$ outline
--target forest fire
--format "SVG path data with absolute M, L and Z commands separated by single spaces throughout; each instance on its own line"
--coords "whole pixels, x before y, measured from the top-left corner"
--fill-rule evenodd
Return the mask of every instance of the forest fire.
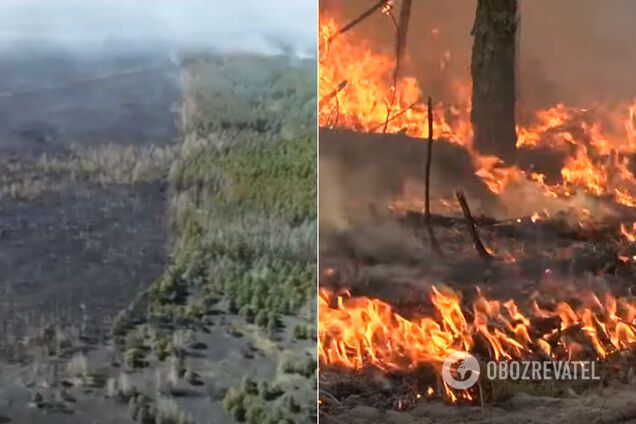
M 323 8 L 320 16 L 319 105 L 321 176 L 321 229 L 318 358 L 320 364 L 321 416 L 332 422 L 347 422 L 379 410 L 368 422 L 390 422 L 388 411 L 426 422 L 487 422 L 496 415 L 504 418 L 496 422 L 544 422 L 545 404 L 566 405 L 565 399 L 581 398 L 579 406 L 616 384 L 616 393 L 630 392 L 636 363 L 636 199 L 636 100 L 619 88 L 611 97 L 592 84 L 564 83 L 561 68 L 531 36 L 537 27 L 519 22 L 538 22 L 543 12 L 515 1 L 477 1 L 471 32 L 468 14 L 451 7 L 401 0 L 385 11 L 370 1 Z M 521 363 L 536 365 L 591 363 L 598 367 L 600 378 L 551 379 L 542 377 L 526 380 L 488 375 L 490 365 L 506 367 Z M 480 378 L 461 388 L 448 382 L 448 357 L 468 354 L 478 369 L 460 361 L 456 375 L 463 383 L 468 369 Z M 411 58 L 405 47 L 410 24 L 409 43 Z M 465 54 L 471 40 L 472 56 Z
M 636 340 L 636 303 L 635 299 L 617 298 L 608 293 L 601 299 L 592 292 L 581 295 L 576 306 L 564 301 L 553 302 L 550 306 L 540 306 L 538 298 L 533 299 L 523 309 L 512 300 L 505 301 L 491 300 L 480 294 L 465 309 L 460 295 L 448 289 L 433 288 L 429 294 L 433 309 L 431 315 L 407 318 L 383 301 L 366 297 L 352 297 L 347 293 L 338 295 L 323 289 L 320 294 L 319 354 L 322 364 L 356 370 L 371 366 L 388 371 L 410 371 L 423 364 L 433 364 L 438 371 L 446 356 L 457 351 L 471 352 L 487 360 L 511 360 L 515 359 L 562 360 L 604 359 L 617 352 L 630 348 Z M 470 395 L 465 393 L 461 395 L 445 386 L 445 393 L 452 402 Z
M 319 302 L 319 360 L 325 368 L 358 371 L 372 368 L 387 373 L 410 374 L 422 366 L 433 367 L 438 378 L 430 387 L 419 388 L 417 397 L 439 395 L 452 402 L 477 400 L 479 393 L 451 389 L 440 378 L 443 360 L 452 352 L 469 352 L 484 361 L 536 360 L 541 361 L 607 360 L 624 351 L 633 349 L 636 338 L 636 300 L 631 297 L 615 297 L 609 288 L 600 295 L 593 290 L 567 297 L 537 291 L 529 301 L 489 299 L 476 288 L 476 295 L 468 302 L 457 292 L 445 286 L 430 288 L 430 306 L 419 305 L 415 312 L 375 297 L 353 296 L 347 291 L 321 290 Z M 475 173 L 490 192 L 503 199 L 506 193 L 527 184 L 542 200 L 527 221 L 533 224 L 551 220 L 560 210 L 549 206 L 554 201 L 581 224 L 594 218 L 587 208 L 568 207 L 569 200 L 582 196 L 628 207 L 636 207 L 636 179 L 632 159 L 636 152 L 635 99 L 612 105 L 594 104 L 584 108 L 560 104 L 530 113 L 531 118 L 516 123 L 516 143 L 517 159 L 539 151 L 560 159 L 557 170 L 545 171 L 539 164 L 510 160 L 481 152 L 475 144 L 471 119 L 471 83 L 468 75 L 451 75 L 448 65 L 453 53 L 442 48 L 438 71 L 446 77 L 445 85 L 453 88 L 446 98 L 433 104 L 434 140 L 443 140 L 467 152 Z M 420 82 L 405 71 L 397 78 L 395 72 L 396 60 L 393 52 L 379 52 L 352 32 L 338 33 L 341 23 L 331 16 L 323 15 L 320 21 L 320 96 L 319 116 L 321 128 L 351 130 L 359 133 L 400 134 L 423 140 L 428 138 L 428 108 Z M 622 266 L 631 266 L 635 257 L 632 244 L 636 241 L 636 226 L 630 221 L 613 226 L 612 244 L 619 246 L 615 256 Z M 511 239 L 506 246 L 514 246 L 510 254 L 504 244 L 484 248 L 490 256 L 512 268 L 525 259 L 525 240 Z M 411 181 L 403 181 L 404 197 L 391 202 L 389 208 L 394 215 L 403 210 L 423 211 L 424 201 Z M 432 198 L 433 209 L 457 214 L 458 206 L 449 198 Z M 446 235 L 445 243 L 456 243 L 457 238 Z M 617 235 L 630 246 L 615 243 Z M 516 226 L 524 227 L 524 221 L 516 218 Z M 434 29 L 433 37 L 439 36 L 439 29 Z M 589 243 L 604 242 L 596 238 Z M 439 227 L 438 234 L 447 230 Z
M 482 154 L 474 148 L 472 139 L 470 83 L 468 78 L 458 79 L 449 75 L 454 91 L 448 103 L 439 102 L 433 106 L 435 137 L 462 146 L 470 153 L 476 172 L 492 192 L 499 194 L 517 185 L 531 181 L 537 184 L 547 198 L 568 198 L 579 192 L 595 197 L 600 196 L 611 198 L 618 204 L 633 207 L 636 203 L 636 181 L 631 162 L 632 155 L 636 153 L 636 133 L 634 119 L 635 100 L 612 106 L 596 104 L 586 108 L 571 107 L 561 104 L 534 113 L 534 118 L 526 124 L 517 125 L 517 149 L 519 154 L 535 149 L 546 149 L 564 155 L 559 178 L 549 178 L 541 171 L 523 169 L 515 165 L 508 165 L 496 156 Z M 320 96 L 319 119 L 322 128 L 348 128 L 359 132 L 400 133 L 423 139 L 428 137 L 426 104 L 421 87 L 415 78 L 408 76 L 397 78 L 393 84 L 395 60 L 391 55 L 377 52 L 362 39 L 344 33 L 333 37 L 340 25 L 333 17 L 324 15 L 320 19 Z M 445 51 L 440 59 L 441 70 L 451 52 Z

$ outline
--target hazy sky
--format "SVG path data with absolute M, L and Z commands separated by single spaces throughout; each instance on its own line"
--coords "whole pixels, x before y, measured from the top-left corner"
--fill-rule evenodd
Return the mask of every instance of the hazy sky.
M 23 39 L 60 42 L 71 47 L 79 47 L 98 44 L 110 39 L 129 40 L 135 42 L 150 40 L 167 41 L 183 47 L 209 47 L 220 50 L 237 51 L 273 52 L 277 49 L 276 45 L 284 44 L 299 54 L 314 56 L 316 48 L 317 18 L 316 0 L 75 0 L 0 0 L 0 42 L 7 44 Z

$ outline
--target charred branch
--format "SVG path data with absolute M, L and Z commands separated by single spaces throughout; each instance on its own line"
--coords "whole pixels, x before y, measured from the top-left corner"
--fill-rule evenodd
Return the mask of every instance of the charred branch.
M 432 159 L 433 130 L 433 121 L 432 100 L 430 96 L 428 99 L 428 136 L 427 153 L 425 175 L 425 216 L 427 223 L 430 223 L 430 175 Z
M 386 0 L 381 0 L 372 5 L 372 6 L 350 22 L 345 25 L 332 36 L 328 40 L 329 43 L 339 36 L 350 30 L 357 25 L 362 22 L 370 16 L 375 12 L 382 9 L 389 2 Z
M 395 66 L 393 76 L 392 97 L 387 109 L 387 113 L 383 130 L 383 133 L 386 133 L 388 125 L 397 94 L 397 82 L 400 70 L 401 63 L 404 52 L 408 30 L 408 26 L 411 12 L 411 0 L 403 0 L 400 12 L 399 21 L 396 20 L 391 10 L 388 10 L 387 13 L 391 19 L 396 29 L 395 56 Z
M 348 80 L 344 80 L 340 82 L 336 88 L 326 95 L 321 99 L 320 100 L 320 104 L 325 104 L 327 103 L 337 96 L 337 94 L 343 90 L 348 84 Z
M 390 102 L 387 106 L 387 112 L 385 122 L 383 129 L 383 133 L 386 133 L 388 126 L 389 118 L 391 115 L 393 106 L 394 106 L 397 94 L 397 82 L 399 74 L 400 66 L 401 54 L 400 49 L 400 45 L 402 37 L 400 24 L 398 23 L 393 14 L 390 8 L 387 10 L 387 14 L 391 19 L 394 25 L 396 33 L 395 37 L 396 53 L 392 85 L 391 89 L 392 93 Z
M 384 123 L 372 128 L 372 129 L 368 131 L 372 133 L 376 131 L 381 127 L 383 127 L 390 122 L 395 119 L 399 117 L 408 111 L 412 109 L 420 103 L 419 98 L 418 100 L 414 102 L 399 112 L 393 115 L 387 120 Z
M 339 92 L 345 89 L 348 84 L 348 80 L 344 80 L 339 83 L 337 87 L 321 99 L 320 104 L 326 104 L 332 100 L 335 100 L 335 104 L 329 114 L 329 117 L 327 121 L 327 126 L 329 127 L 336 126 L 338 123 L 340 108 L 340 102 L 338 96 Z M 335 119 L 333 118 L 335 115 Z
M 464 195 L 462 191 L 459 190 L 455 192 L 458 201 L 460 205 L 464 216 L 466 220 L 467 226 L 473 240 L 474 247 L 481 258 L 489 260 L 493 259 L 492 255 L 487 251 L 482 242 L 477 231 L 476 225 L 471 213 L 469 206 Z
M 430 206 L 430 176 L 432 160 L 433 128 L 433 122 L 432 99 L 430 96 L 428 99 L 428 138 L 427 151 L 425 175 L 425 224 L 429 239 L 431 248 L 436 255 L 441 258 L 445 256 L 435 235 L 431 221 Z

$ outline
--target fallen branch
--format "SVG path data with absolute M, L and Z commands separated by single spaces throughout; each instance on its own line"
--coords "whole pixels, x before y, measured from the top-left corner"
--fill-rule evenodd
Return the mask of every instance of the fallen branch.
M 348 80 L 344 80 L 340 82 L 336 88 L 326 95 L 321 99 L 320 100 L 320 104 L 325 104 L 335 97 L 336 97 L 338 93 L 344 89 L 348 84 Z
M 458 190 L 455 193 L 455 194 L 462 209 L 462 211 L 467 223 L 469 231 L 473 240 L 474 247 L 481 258 L 488 260 L 494 259 L 493 257 L 486 249 L 481 241 L 473 218 L 469 207 L 465 197 L 462 191 Z
M 430 96 L 428 99 L 428 137 L 427 154 L 425 174 L 425 218 L 427 223 L 431 222 L 430 221 L 430 174 L 432 159 L 433 128 L 432 100 Z
M 405 113 L 420 103 L 419 98 L 418 100 L 409 105 L 408 107 L 402 110 L 388 119 L 388 123 L 389 122 L 397 118 Z M 379 128 L 384 126 L 387 122 L 386 120 L 385 122 L 369 130 L 370 133 L 372 133 L 379 129 Z
M 348 31 L 367 18 L 375 12 L 383 8 L 387 2 L 387 0 L 380 0 L 356 18 L 344 26 L 333 35 L 329 38 L 327 42 L 330 43 L 337 37 L 343 34 Z
M 387 13 L 391 19 L 394 25 L 396 32 L 396 50 L 395 65 L 393 74 L 392 93 L 391 101 L 387 108 L 387 112 L 383 130 L 383 133 L 386 133 L 388 126 L 389 118 L 396 100 L 397 92 L 397 83 L 400 67 L 401 54 L 400 51 L 401 33 L 401 29 L 392 12 L 390 8 Z

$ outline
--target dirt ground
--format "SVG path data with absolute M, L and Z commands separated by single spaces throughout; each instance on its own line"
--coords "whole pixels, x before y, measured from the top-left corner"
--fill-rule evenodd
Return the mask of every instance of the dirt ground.
M 321 422 L 329 424 L 349 423 L 358 424 L 381 423 L 394 424 L 466 424 L 470 423 L 525 424 L 555 424 L 559 423 L 570 424 L 585 422 L 598 424 L 623 423 L 636 423 L 636 385 L 632 385 L 600 389 L 592 393 L 568 398 L 556 398 L 519 393 L 502 405 L 488 407 L 448 405 L 441 402 L 424 400 L 407 412 L 388 410 L 381 410 L 370 406 L 360 405 L 352 407 L 349 411 L 333 415 L 321 416 Z

